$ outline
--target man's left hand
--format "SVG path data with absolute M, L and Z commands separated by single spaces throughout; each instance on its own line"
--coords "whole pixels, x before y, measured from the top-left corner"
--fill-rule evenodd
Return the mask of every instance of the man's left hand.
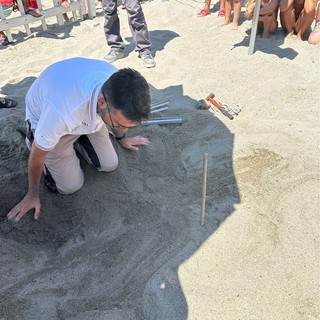
M 127 137 L 119 141 L 119 142 L 123 148 L 133 151 L 137 151 L 140 149 L 136 146 L 141 145 L 149 145 L 150 143 L 150 141 L 146 138 L 138 136 L 130 138 Z

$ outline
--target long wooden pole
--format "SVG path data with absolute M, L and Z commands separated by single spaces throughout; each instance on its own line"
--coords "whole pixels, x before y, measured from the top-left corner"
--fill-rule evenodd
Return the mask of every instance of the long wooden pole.
M 205 210 L 206 196 L 207 176 L 207 167 L 208 155 L 209 154 L 205 153 L 203 159 L 203 176 L 202 193 L 202 197 L 201 214 L 201 224 L 203 227 L 204 223 Z

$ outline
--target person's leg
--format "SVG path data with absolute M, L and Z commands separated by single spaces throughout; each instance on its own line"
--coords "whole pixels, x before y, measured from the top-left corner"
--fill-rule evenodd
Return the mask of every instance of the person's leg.
M 269 32 L 275 32 L 277 30 L 278 26 L 278 22 L 277 18 L 278 14 L 278 9 L 276 10 L 272 13 L 272 15 L 269 27 Z
M 123 51 L 124 49 L 124 45 L 122 37 L 120 35 L 120 23 L 117 11 L 117 1 L 115 0 L 102 0 L 102 5 L 104 12 L 105 15 L 104 30 L 107 43 L 111 48 L 111 50 L 118 51 Z
M 283 28 L 286 32 L 286 35 L 289 36 L 293 34 L 295 22 L 295 10 L 293 6 L 293 0 L 287 1 L 289 0 L 280 0 L 280 21 Z
M 260 15 L 259 18 L 259 25 L 262 24 L 263 31 L 262 36 L 264 38 L 268 38 L 269 34 L 270 20 L 270 18 L 268 14 L 264 14 L 266 15 Z
M 254 0 L 248 0 L 246 4 L 246 11 L 245 9 L 244 17 L 248 20 L 252 20 L 255 6 L 256 1 Z
M 218 13 L 218 17 L 224 17 L 225 15 L 225 0 L 220 0 L 220 5 Z
M 29 14 L 33 16 L 34 17 L 42 17 L 38 8 L 36 1 L 22 0 L 22 3 L 26 14 Z
M 2 31 L 0 31 L 0 45 L 8 45 L 9 43 L 7 38 L 4 32 Z
M 230 19 L 232 8 L 232 0 L 225 0 L 225 17 L 224 22 L 219 25 L 220 27 L 230 24 Z
M 118 146 L 116 141 L 114 141 L 115 145 L 113 144 L 106 126 L 103 126 L 101 130 L 93 134 L 85 135 L 80 136 L 75 145 L 76 150 L 80 152 L 80 153 L 86 161 L 100 171 L 110 172 L 116 169 L 119 162 L 117 153 L 115 149 Z
M 67 1 L 69 0 L 59 0 L 61 7 L 65 8 L 69 8 L 70 6 L 69 2 Z M 67 22 L 69 21 L 69 17 L 68 17 L 67 13 L 63 13 L 62 15 L 64 20 Z
M 151 54 L 151 43 L 149 39 L 149 35 L 147 25 L 143 11 L 139 0 L 126 0 L 126 8 L 128 17 L 128 21 L 131 32 L 136 45 L 135 51 L 139 52 L 139 57 L 143 54 Z
M 310 28 L 312 23 L 314 19 L 316 7 L 317 2 L 313 0 L 305 0 L 304 3 L 304 7 L 301 12 L 298 19 L 297 20 L 294 28 L 297 33 L 297 40 L 301 40 L 305 32 Z
M 210 10 L 211 0 L 205 0 L 205 4 L 204 9 L 208 11 Z
M 278 24 L 275 12 L 272 13 L 263 15 L 264 16 L 259 16 L 259 22 L 262 22 L 263 24 L 263 32 L 262 37 L 264 38 L 268 38 L 270 32 L 274 32 L 277 28 Z
M 237 30 L 238 28 L 238 23 L 240 15 L 241 9 L 241 0 L 234 0 L 234 12 L 233 17 L 232 30 Z
M 198 12 L 197 16 L 200 17 L 204 17 L 210 14 L 210 10 L 211 0 L 205 0 L 205 4 L 203 9 L 199 12 Z
M 313 30 L 310 34 L 308 40 L 309 43 L 314 45 L 320 43 L 320 5 L 318 5 L 316 16 L 315 26 Z
M 65 194 L 71 194 L 79 190 L 82 186 L 84 182 L 84 178 L 83 173 L 80 167 L 80 162 L 73 147 L 74 143 L 79 137 L 75 135 L 68 135 L 61 138 L 56 147 L 47 154 L 45 164 L 46 168 L 45 173 L 51 175 L 55 183 L 57 189 L 60 193 Z

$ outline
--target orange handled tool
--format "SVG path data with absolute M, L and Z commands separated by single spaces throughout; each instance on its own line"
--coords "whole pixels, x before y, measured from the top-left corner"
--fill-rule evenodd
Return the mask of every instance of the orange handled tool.
M 205 99 L 208 101 L 215 107 L 219 110 L 221 111 L 221 113 L 228 117 L 231 121 L 232 120 L 235 118 L 226 110 L 214 99 L 212 98 L 214 98 L 214 94 L 212 93 Z

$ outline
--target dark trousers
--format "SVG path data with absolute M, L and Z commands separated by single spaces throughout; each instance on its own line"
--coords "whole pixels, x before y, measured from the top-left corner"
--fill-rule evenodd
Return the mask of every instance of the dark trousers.
M 134 40 L 136 45 L 135 51 L 146 54 L 150 53 L 151 43 L 149 37 L 148 30 L 143 11 L 139 0 L 126 0 L 125 4 L 128 17 L 128 21 L 131 31 Z M 102 0 L 102 4 L 105 15 L 104 31 L 108 45 L 111 47 L 111 50 L 121 51 L 124 50 L 124 43 L 122 38 L 120 34 L 120 23 L 117 11 L 117 0 Z

